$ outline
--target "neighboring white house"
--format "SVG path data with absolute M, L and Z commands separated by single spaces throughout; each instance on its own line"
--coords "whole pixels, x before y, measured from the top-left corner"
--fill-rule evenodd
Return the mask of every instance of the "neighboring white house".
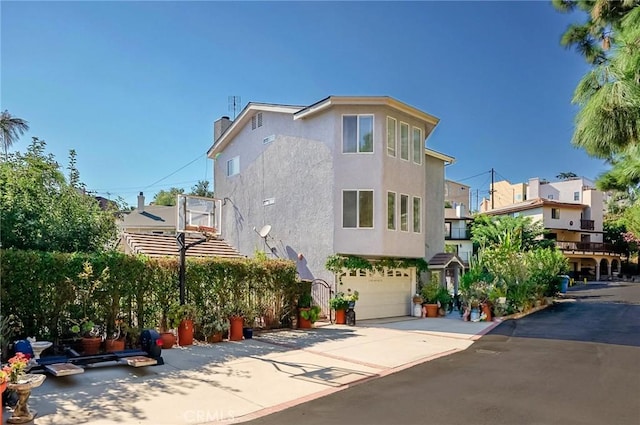
M 457 254 L 467 267 L 473 254 L 473 244 L 470 238 L 470 230 L 469 226 L 473 219 L 472 217 L 468 215 L 464 205 L 458 205 L 454 208 L 445 208 L 445 239 L 446 251 Z
M 431 115 L 389 97 L 349 97 L 331 96 L 309 106 L 297 106 L 249 103 L 233 122 L 224 117 L 214 123 L 214 143 L 207 155 L 214 160 L 214 191 L 217 198 L 224 200 L 221 235 L 246 256 L 261 251 L 296 261 L 302 279 L 322 279 L 342 290 L 349 288 L 360 292 L 357 310 L 359 318 L 387 317 L 410 314 L 410 296 L 416 291 L 416 269 L 387 270 L 383 273 L 352 272 L 342 277 L 342 287 L 336 283 L 337 277 L 325 269 L 325 261 L 332 254 L 355 255 L 371 259 L 390 258 L 431 258 L 444 251 L 444 166 L 453 162 L 453 158 L 425 148 L 425 141 L 440 120 Z M 259 234 L 266 224 L 271 231 L 264 238 Z
M 550 183 L 541 181 L 537 178 L 531 178 L 527 187 L 527 201 L 513 204 L 487 211 L 486 214 L 495 215 L 528 216 L 537 221 L 542 221 L 544 227 L 547 231 L 547 238 L 555 240 L 557 246 L 569 260 L 572 276 L 580 279 L 585 277 L 599 279 L 605 275 L 610 277 L 620 272 L 622 253 L 616 251 L 612 245 L 603 243 L 603 192 L 594 188 L 592 180 L 580 178 Z

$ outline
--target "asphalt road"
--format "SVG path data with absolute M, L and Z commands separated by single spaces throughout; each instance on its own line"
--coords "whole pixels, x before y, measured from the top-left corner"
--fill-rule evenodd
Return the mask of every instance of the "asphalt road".
M 518 320 L 507 320 L 463 352 L 428 362 L 389 376 L 364 383 L 316 400 L 255 420 L 250 424 L 298 424 L 302 425 L 359 424 L 463 424 L 467 425 L 498 424 L 518 425 L 523 424 L 640 425 L 640 284 L 620 283 L 570 288 L 567 296 L 576 302 L 563 302 Z

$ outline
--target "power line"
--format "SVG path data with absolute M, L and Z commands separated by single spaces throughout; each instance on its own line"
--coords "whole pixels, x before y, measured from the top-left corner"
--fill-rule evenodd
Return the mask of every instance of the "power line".
M 162 178 L 151 184 L 143 188 L 144 191 L 148 188 L 152 187 L 157 184 L 177 173 L 195 162 L 207 154 L 207 152 L 203 152 L 205 153 L 201 154 L 197 157 L 188 163 L 181 167 L 175 171 Z
M 491 171 L 489 170 L 473 176 L 455 180 L 456 182 L 460 182 L 471 179 L 481 176 L 488 173 L 491 173 Z

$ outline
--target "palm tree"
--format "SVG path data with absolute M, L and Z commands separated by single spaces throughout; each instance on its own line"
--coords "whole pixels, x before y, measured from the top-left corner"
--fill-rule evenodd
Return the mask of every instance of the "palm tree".
M 29 130 L 28 122 L 20 118 L 14 117 L 6 110 L 0 113 L 0 140 L 4 149 L 5 161 L 8 157 L 8 148 L 12 146 L 19 138 L 25 132 Z
M 583 148 L 590 156 L 605 159 L 612 165 L 612 169 L 604 176 L 612 184 L 616 179 L 619 184 L 639 182 L 638 171 L 640 167 L 640 7 L 635 7 L 620 23 L 620 28 L 616 35 L 616 47 L 609 60 L 598 65 L 583 77 L 575 90 L 573 102 L 581 108 L 576 117 L 576 126 L 572 141 L 574 145 Z
M 578 177 L 575 173 L 571 172 L 560 172 L 556 177 L 557 179 L 562 180 L 567 180 Z

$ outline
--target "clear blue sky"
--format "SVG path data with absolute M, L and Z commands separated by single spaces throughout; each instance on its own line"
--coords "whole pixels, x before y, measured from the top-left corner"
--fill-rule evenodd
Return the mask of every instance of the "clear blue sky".
M 76 149 L 81 179 L 89 189 L 112 198 L 120 196 L 134 206 L 138 191 L 144 191 L 148 201 L 159 190 L 175 186 L 190 189 L 198 180 L 211 179 L 212 164 L 205 154 L 212 141 L 212 123 L 222 115 L 229 115 L 228 96 L 240 96 L 243 107 L 249 101 L 307 105 L 330 95 L 389 95 L 442 119 L 426 146 L 456 157 L 457 163 L 447 168 L 447 178 L 461 181 L 487 194 L 490 168 L 514 184 L 536 176 L 552 180 L 562 171 L 593 178 L 607 168 L 601 161 L 592 159 L 570 145 L 576 108 L 570 102 L 573 89 L 588 67 L 579 55 L 559 47 L 559 38 L 568 23 L 581 17 L 558 14 L 548 2 L 311 2 L 1 2 L 1 108 L 29 121 L 31 129 L 13 149 L 24 151 L 32 135 L 47 141 L 49 151 L 66 167 L 69 149 Z

